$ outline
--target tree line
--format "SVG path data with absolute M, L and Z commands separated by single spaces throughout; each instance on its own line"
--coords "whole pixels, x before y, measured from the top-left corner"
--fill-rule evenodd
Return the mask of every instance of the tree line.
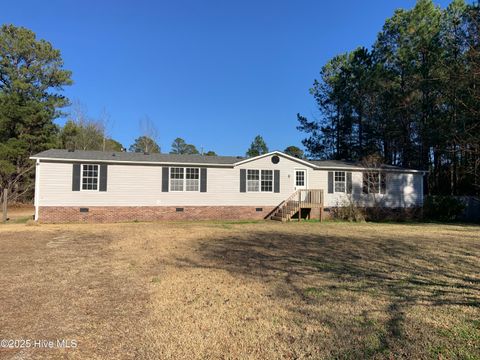
M 455 0 L 445 9 L 435 6 L 431 0 L 419 0 L 412 10 L 398 10 L 386 21 L 371 48 L 363 47 L 336 56 L 325 64 L 311 90 L 320 114 L 319 118 L 312 120 L 298 114 L 298 129 L 306 134 L 303 144 L 307 151 L 306 155 L 296 146 L 288 146 L 284 152 L 297 157 L 360 160 L 372 154 L 379 155 L 385 163 L 407 167 L 428 170 L 426 191 L 439 194 L 480 194 L 480 9 L 478 4 L 468 4 L 461 0 Z M 69 114 L 64 110 L 71 103 L 62 93 L 64 87 L 72 85 L 71 71 L 65 69 L 60 51 L 47 41 L 40 39 L 29 29 L 4 24 L 0 29 L 0 199 L 8 193 L 11 200 L 32 199 L 35 164 L 28 158 L 33 154 L 51 148 L 116 151 L 126 150 L 121 143 L 111 137 L 108 130 L 112 124 L 107 113 L 103 112 L 97 119 L 92 119 L 81 106 L 73 105 Z M 152 121 L 146 117 L 140 120 L 141 134 L 128 149 L 129 151 L 153 153 L 162 151 L 156 140 L 158 135 Z M 216 155 L 214 151 L 204 151 L 178 137 L 172 142 L 171 153 L 192 154 Z M 262 136 L 256 136 L 245 156 L 257 156 L 269 151 Z M 54 121 L 62 117 L 68 119 L 63 127 L 57 126 Z
M 317 119 L 310 119 L 298 114 L 298 129 L 307 135 L 303 142 L 309 156 L 316 158 L 358 160 L 373 154 L 379 155 L 385 163 L 411 168 L 427 170 L 426 191 L 433 194 L 480 194 L 480 9 L 478 3 L 468 4 L 461 0 L 454 0 L 445 10 L 435 5 L 431 0 L 418 0 L 414 8 L 410 10 L 397 9 L 392 17 L 386 20 L 373 46 L 360 48 L 335 56 L 322 67 L 319 80 L 315 80 L 310 91 L 314 98 L 320 115 Z
M 34 173 L 35 163 L 28 158 L 34 154 L 52 148 L 83 150 L 126 151 L 122 144 L 110 136 L 109 131 L 113 124 L 107 112 L 103 111 L 97 118 L 91 117 L 84 106 L 76 101 L 73 105 L 62 93 L 64 88 L 73 84 L 71 71 L 64 69 L 64 64 L 59 50 L 54 48 L 48 41 L 36 38 L 35 33 L 28 29 L 11 25 L 1 25 L 0 30 L 0 203 L 11 201 L 30 201 L 33 197 Z M 157 142 L 158 132 L 154 124 L 147 116 L 140 120 L 141 135 L 136 138 L 128 150 L 133 152 L 160 153 L 161 149 Z M 176 138 L 172 143 L 170 154 L 201 154 L 207 156 L 217 155 L 213 150 L 204 151 L 180 138 Z M 268 149 L 263 139 L 258 135 L 247 152 L 247 156 L 254 156 L 266 153 Z M 63 126 L 56 125 L 54 121 L 62 117 L 67 119 Z M 70 112 L 64 111 L 70 105 Z M 297 153 L 302 150 L 296 148 Z
M 66 122 L 64 126 L 59 128 L 57 147 L 64 149 L 77 150 L 120 151 L 127 151 L 120 142 L 108 136 L 106 130 L 108 121 L 108 117 L 104 113 L 97 119 L 89 118 L 77 103 L 72 112 L 70 117 Z M 161 153 L 161 148 L 157 141 L 158 132 L 153 122 L 147 116 L 140 121 L 141 131 L 143 135 L 137 137 L 127 150 L 131 152 L 148 153 Z M 171 144 L 170 154 L 180 154 L 213 156 L 217 156 L 216 152 L 212 150 L 205 151 L 202 149 L 199 150 L 195 145 L 187 143 L 183 138 L 177 137 Z M 269 149 L 265 141 L 262 136 L 257 135 L 252 142 L 245 154 L 248 158 L 268 153 Z M 285 153 L 298 158 L 304 158 L 304 152 L 298 146 L 289 146 L 283 150 Z
M 72 150 L 115 151 L 125 151 L 147 153 L 161 153 L 161 148 L 158 142 L 158 131 L 153 121 L 147 116 L 143 117 L 139 122 L 141 135 L 136 138 L 128 148 L 124 147 L 121 143 L 108 135 L 109 116 L 105 112 L 97 118 L 89 117 L 83 107 L 75 104 L 64 125 L 58 129 L 58 135 L 57 148 Z M 207 156 L 213 156 L 217 154 L 213 151 L 199 151 L 195 145 L 187 143 L 183 138 L 177 138 L 172 142 L 170 154 L 199 154 Z

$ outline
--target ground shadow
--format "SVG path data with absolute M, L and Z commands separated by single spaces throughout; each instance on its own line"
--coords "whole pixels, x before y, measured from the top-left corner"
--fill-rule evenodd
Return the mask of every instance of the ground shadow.
M 286 232 L 281 227 L 275 231 L 234 232 L 218 238 L 199 241 L 196 250 L 201 255 L 193 260 L 189 258 L 176 258 L 176 266 L 215 268 L 225 270 L 235 275 L 249 277 L 273 286 L 272 295 L 278 297 L 295 296 L 307 302 L 312 301 L 311 293 L 325 294 L 322 301 L 342 301 L 328 296 L 333 292 L 342 292 L 380 297 L 389 300 L 385 333 L 375 351 L 380 352 L 388 351 L 392 343 L 401 341 L 404 336 L 405 311 L 410 307 L 419 304 L 432 307 L 456 305 L 476 308 L 480 307 L 480 278 L 478 274 L 478 262 L 480 247 L 480 241 L 454 241 L 418 238 L 418 234 L 400 237 L 379 236 L 375 234 L 354 238 L 338 235 Z M 316 278 L 322 279 L 321 285 L 317 287 L 315 283 Z M 305 287 L 309 280 L 313 286 Z

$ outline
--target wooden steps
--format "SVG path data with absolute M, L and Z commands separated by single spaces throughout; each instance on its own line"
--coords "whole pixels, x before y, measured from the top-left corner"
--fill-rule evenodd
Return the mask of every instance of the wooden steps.
M 323 208 L 323 190 L 318 190 L 302 189 L 298 190 L 278 206 L 276 210 L 270 218 L 272 220 L 285 222 L 290 221 L 295 214 L 301 214 L 302 209 Z

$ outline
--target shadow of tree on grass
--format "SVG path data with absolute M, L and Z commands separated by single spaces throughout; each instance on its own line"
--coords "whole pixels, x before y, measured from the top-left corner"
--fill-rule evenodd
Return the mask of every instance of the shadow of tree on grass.
M 418 233 L 407 236 L 393 236 L 373 234 L 350 237 L 328 234 L 317 235 L 299 231 L 289 232 L 279 231 L 232 232 L 220 238 L 200 240 L 197 248 L 198 258 L 176 258 L 176 266 L 201 267 L 225 270 L 236 276 L 241 276 L 265 283 L 269 288 L 273 297 L 281 300 L 289 297 L 298 299 L 306 304 L 333 305 L 348 307 L 353 297 L 359 296 L 371 301 L 378 299 L 386 302 L 384 325 L 376 345 L 362 355 L 397 353 L 405 338 L 405 315 L 414 306 L 436 307 L 455 306 L 476 309 L 480 308 L 480 278 L 478 274 L 478 261 L 480 253 L 480 241 L 468 239 L 453 241 L 428 237 L 422 238 Z M 366 306 L 362 314 L 364 323 L 368 324 L 370 312 L 379 311 L 375 306 Z M 359 356 L 354 349 L 351 353 L 343 348 L 335 357 L 347 358 Z M 289 310 L 299 313 L 306 310 L 301 306 L 292 306 Z M 315 316 L 315 310 L 310 308 L 302 316 Z M 403 356 L 413 355 L 407 352 Z M 332 319 L 333 324 L 338 320 Z

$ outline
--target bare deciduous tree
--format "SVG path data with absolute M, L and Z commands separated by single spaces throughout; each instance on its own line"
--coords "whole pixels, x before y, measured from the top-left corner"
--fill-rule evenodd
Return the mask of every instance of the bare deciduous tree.
M 144 115 L 139 121 L 139 125 L 141 132 L 142 136 L 138 139 L 141 143 L 139 145 L 143 148 L 144 152 L 160 152 L 160 148 L 157 143 L 158 143 L 158 136 L 159 138 L 158 130 L 155 124 L 148 115 Z

